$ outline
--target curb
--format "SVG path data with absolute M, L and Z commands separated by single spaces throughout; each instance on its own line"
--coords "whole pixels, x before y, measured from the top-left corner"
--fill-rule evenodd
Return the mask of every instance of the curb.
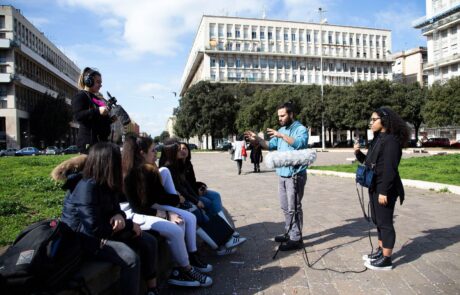
M 403 186 L 413 187 L 421 189 L 438 191 L 445 192 L 446 188 L 450 192 L 454 194 L 460 195 L 460 186 L 431 182 L 407 179 L 402 179 Z M 335 176 L 347 178 L 356 178 L 354 173 L 341 172 L 329 171 L 321 170 L 307 169 L 307 174 L 313 174 L 331 176 Z

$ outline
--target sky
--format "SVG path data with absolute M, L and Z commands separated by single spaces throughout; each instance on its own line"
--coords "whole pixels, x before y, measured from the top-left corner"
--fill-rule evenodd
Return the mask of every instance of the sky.
M 173 92 L 179 93 L 182 75 L 202 14 L 261 18 L 264 11 L 267 19 L 319 22 L 318 8 L 321 7 L 325 12 L 323 16 L 329 24 L 370 27 L 392 30 L 392 53 L 420 46 L 426 46 L 426 40 L 418 30 L 411 28 L 412 21 L 425 15 L 425 0 L 419 0 L 266 0 L 133 0 L 13 0 L 1 2 L 14 6 L 52 42 L 81 69 L 87 66 L 97 68 L 102 74 L 103 83 L 102 92 L 109 91 L 128 112 L 139 125 L 141 130 L 153 136 L 159 135 L 166 127 L 167 120 L 179 103 Z

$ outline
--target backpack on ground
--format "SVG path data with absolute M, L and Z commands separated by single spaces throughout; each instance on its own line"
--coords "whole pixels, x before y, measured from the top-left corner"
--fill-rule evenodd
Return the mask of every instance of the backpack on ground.
M 61 290 L 66 284 L 69 278 L 79 267 L 83 255 L 79 237 L 64 223 L 57 220 L 45 220 L 30 225 L 19 234 L 14 242 L 0 258 L 0 294 L 28 294 Z

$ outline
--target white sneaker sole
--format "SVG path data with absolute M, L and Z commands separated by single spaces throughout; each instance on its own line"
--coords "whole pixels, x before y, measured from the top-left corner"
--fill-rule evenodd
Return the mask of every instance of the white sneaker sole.
M 229 249 L 217 250 L 216 253 L 218 256 L 223 256 L 232 254 L 236 252 L 237 248 L 236 247 Z
M 199 287 L 201 286 L 200 282 L 196 281 L 184 281 L 172 279 L 168 279 L 168 283 L 172 285 L 188 287 Z
M 208 264 L 206 268 L 200 268 L 194 265 L 192 265 L 194 268 L 202 273 L 208 273 L 212 271 L 213 269 L 212 265 L 210 265 Z
M 238 238 L 232 237 L 232 241 L 231 242 L 227 242 L 225 245 L 226 248 L 229 249 L 236 247 L 244 243 L 248 239 L 239 237 Z
M 382 271 L 388 271 L 392 270 L 393 266 L 391 265 L 392 266 L 382 267 L 378 267 L 372 266 L 370 262 L 369 261 L 365 261 L 367 262 L 364 262 L 364 266 L 369 269 L 373 270 Z

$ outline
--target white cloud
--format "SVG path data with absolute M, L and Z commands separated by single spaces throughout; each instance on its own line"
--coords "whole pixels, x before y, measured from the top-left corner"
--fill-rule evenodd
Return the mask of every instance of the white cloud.
M 62 0 L 59 2 L 67 5 L 84 7 L 101 17 L 101 26 L 123 24 L 122 37 L 127 46 L 118 52 L 120 56 L 128 58 L 135 58 L 144 53 L 151 53 L 161 55 L 175 55 L 181 52 L 187 52 L 189 45 L 183 45 L 182 39 L 186 34 L 195 32 L 203 14 L 222 14 L 222 11 L 226 11 L 231 15 L 248 15 L 253 16 L 262 12 L 263 0 L 255 0 L 251 1 L 239 0 L 232 1 L 230 6 L 228 0 L 216 0 L 212 1 L 202 0 L 162 1 L 139 0 L 135 2 L 122 0 Z
M 35 27 L 39 28 L 50 23 L 50 20 L 48 18 L 40 17 L 28 17 L 28 19 Z
M 105 29 L 117 29 L 121 28 L 123 24 L 122 24 L 120 20 L 115 18 L 106 18 L 108 19 L 104 19 L 100 22 L 102 27 Z
M 142 93 L 150 94 L 151 93 L 154 91 L 167 91 L 168 89 L 168 87 L 158 83 L 145 83 L 138 86 L 137 89 Z

